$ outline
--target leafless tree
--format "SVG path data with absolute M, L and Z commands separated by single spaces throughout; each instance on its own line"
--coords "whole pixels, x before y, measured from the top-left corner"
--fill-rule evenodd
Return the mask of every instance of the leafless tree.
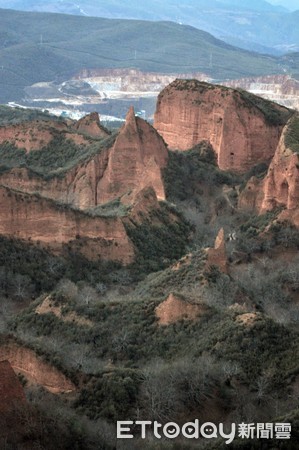
M 76 296 L 78 292 L 78 289 L 75 283 L 68 279 L 64 279 L 60 280 L 56 288 L 56 292 L 63 297 L 68 300 L 73 300 Z
M 76 297 L 76 300 L 80 303 L 86 305 L 97 302 L 99 299 L 99 297 L 96 291 L 92 286 L 86 285 L 79 291 Z

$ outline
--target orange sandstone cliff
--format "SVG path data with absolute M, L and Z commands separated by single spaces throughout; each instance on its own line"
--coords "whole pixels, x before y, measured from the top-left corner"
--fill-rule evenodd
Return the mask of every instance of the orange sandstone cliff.
M 294 116 L 285 128 L 274 156 L 263 184 L 264 197 L 261 206 L 261 211 L 270 210 L 278 206 L 284 206 L 288 209 L 294 209 L 299 207 L 299 160 L 298 153 L 292 144 L 293 140 L 290 141 L 289 136 L 294 132 L 294 128 L 299 127 L 299 116 Z M 299 151 L 299 140 L 297 146 Z
M 207 251 L 206 269 L 208 270 L 214 266 L 218 268 L 221 272 L 228 273 L 228 261 L 226 249 L 224 229 L 222 227 L 218 233 L 215 242 L 214 248 L 208 248 Z
M 0 346 L 0 361 L 5 360 L 9 363 L 0 363 L 0 375 L 1 373 L 1 365 L 5 367 L 8 372 L 8 364 L 13 368 L 16 373 L 21 373 L 32 383 L 41 385 L 49 391 L 53 393 L 70 392 L 76 389 L 73 383 L 62 373 L 48 363 L 39 358 L 33 350 L 16 344 L 17 343 L 9 342 L 6 345 Z M 14 396 L 22 400 L 25 396 L 11 376 L 9 381 L 14 389 Z M 0 411 L 1 409 L 1 400 L 0 402 Z M 13 372 L 11 368 L 10 373 Z
M 107 130 L 101 125 L 100 120 L 99 114 L 97 112 L 93 112 L 82 118 L 82 119 L 78 120 L 74 127 L 74 129 L 78 131 L 79 133 L 83 133 L 89 135 L 89 136 L 98 138 L 103 137 L 107 137 L 109 134 L 108 130 Z
M 260 180 L 254 177 L 249 180 L 243 192 L 241 193 L 239 201 L 239 207 L 244 208 L 262 213 L 281 207 L 285 208 L 284 212 L 280 214 L 280 219 L 288 219 L 299 227 L 299 220 L 295 218 L 299 215 L 295 212 L 299 209 L 299 119 L 298 115 L 294 115 L 288 122 L 283 131 L 274 156 L 271 162 L 266 175 L 264 179 Z
M 258 163 L 270 161 L 274 154 L 284 125 L 290 114 L 288 109 L 259 98 L 251 94 L 240 91 L 195 80 L 175 80 L 159 94 L 157 104 L 154 125 L 171 149 L 187 150 L 203 140 L 209 141 L 216 153 L 219 167 L 224 170 L 231 170 L 244 173 Z
M 0 186 L 0 234 L 26 240 L 45 245 L 57 251 L 62 251 L 63 246 L 67 244 L 76 248 L 78 252 L 91 259 L 116 260 L 125 263 L 131 262 L 134 257 L 134 248 L 126 233 L 123 223 L 119 217 L 102 217 L 92 216 L 83 212 L 41 197 L 37 195 L 19 192 L 6 187 Z
M 86 158 L 82 157 L 79 162 L 75 163 L 66 170 L 58 170 L 46 177 L 34 172 L 26 167 L 16 167 L 1 175 L 0 183 L 7 186 L 30 193 L 38 192 L 42 196 L 60 201 L 82 209 L 91 208 L 119 197 L 135 189 L 141 189 L 151 185 L 159 199 L 165 199 L 164 189 L 161 172 L 167 163 L 168 153 L 164 142 L 153 127 L 143 120 L 135 116 L 133 108 L 131 108 L 127 116 L 126 122 L 116 137 L 112 137 L 93 142 L 94 150 L 89 156 L 86 149 Z M 83 124 L 91 120 L 89 115 L 86 120 L 84 119 L 78 127 L 82 129 Z
M 163 140 L 158 134 L 155 129 L 143 120 L 135 116 L 133 107 L 131 107 L 127 115 L 125 124 L 120 131 L 112 148 L 109 154 L 107 168 L 97 187 L 98 197 L 102 203 L 109 201 L 117 195 L 125 193 L 136 188 L 141 189 L 147 186 L 152 186 L 156 193 L 158 199 L 165 199 L 164 187 L 160 170 L 166 166 L 168 156 L 166 147 Z

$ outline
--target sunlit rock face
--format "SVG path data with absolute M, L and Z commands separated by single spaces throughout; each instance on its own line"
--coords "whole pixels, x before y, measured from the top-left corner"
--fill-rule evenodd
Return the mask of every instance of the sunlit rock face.
M 256 97 L 250 94 L 246 95 L 236 90 L 193 80 L 176 80 L 161 92 L 158 98 L 154 126 L 164 139 L 170 149 L 187 150 L 203 140 L 210 142 L 216 154 L 219 168 L 225 170 L 231 170 L 243 173 L 259 163 L 269 161 L 274 155 L 283 127 L 289 116 L 288 110 L 278 105 L 269 102 L 270 111 L 268 115 L 258 104 L 253 101 Z M 275 114 L 275 120 L 271 122 L 271 114 Z

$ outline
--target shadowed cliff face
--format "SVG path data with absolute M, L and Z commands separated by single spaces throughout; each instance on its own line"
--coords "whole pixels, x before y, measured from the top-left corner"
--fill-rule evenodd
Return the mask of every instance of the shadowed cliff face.
M 171 149 L 186 150 L 203 140 L 209 141 L 217 155 L 219 168 L 225 170 L 231 170 L 244 173 L 256 164 L 269 161 L 273 156 L 278 143 L 283 126 L 289 117 L 289 113 L 287 109 L 258 98 L 249 94 L 245 94 L 235 90 L 192 80 L 176 80 L 161 92 L 158 98 L 154 125 Z
M 36 356 L 35 352 L 27 348 L 19 346 L 13 343 L 11 343 L 0 347 L 0 360 L 7 360 L 14 371 L 22 373 L 29 381 L 42 386 L 51 392 L 54 393 L 70 392 L 75 390 L 74 384 L 69 380 L 63 374 L 53 367 Z M 15 388 L 17 391 L 14 395 L 22 400 L 25 399 L 24 394 L 16 384 Z
M 15 403 L 25 404 L 26 402 L 25 395 L 21 384 L 13 370 L 11 364 L 7 359 L 1 358 L 0 361 L 0 377 L 1 381 L 0 386 L 0 399 L 1 397 L 0 406 L 0 411 L 2 415 L 9 411 L 13 408 Z
M 299 206 L 299 158 L 295 148 L 299 143 L 296 140 L 296 133 L 294 133 L 294 126 L 299 123 L 298 116 L 294 115 L 285 127 L 283 131 L 274 156 L 264 179 L 260 180 L 254 177 L 250 179 L 240 197 L 239 202 L 239 207 L 258 211 L 262 213 L 272 210 L 278 207 L 283 207 L 287 209 L 280 215 L 280 219 L 288 219 L 296 225 L 299 225 L 297 210 Z M 288 137 L 290 134 L 295 136 L 291 141 Z
M 263 184 L 264 197 L 261 206 L 261 211 L 265 211 L 270 210 L 278 206 L 284 206 L 288 209 L 293 209 L 299 207 L 299 161 L 298 154 L 293 151 L 286 142 L 286 136 L 288 132 L 290 124 L 285 129 L 283 133 L 273 159 L 271 163 L 266 177 Z

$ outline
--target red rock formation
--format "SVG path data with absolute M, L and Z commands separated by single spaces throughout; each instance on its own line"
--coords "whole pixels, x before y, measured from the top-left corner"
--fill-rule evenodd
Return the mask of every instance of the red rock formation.
M 214 248 L 209 248 L 207 251 L 206 269 L 210 269 L 213 265 L 214 266 L 218 267 L 221 272 L 228 273 L 228 265 L 226 249 L 224 230 L 225 229 L 221 228 L 216 238 Z
M 156 193 L 158 199 L 165 199 L 164 187 L 162 182 L 161 169 L 166 165 L 168 156 L 166 147 L 162 139 L 158 134 L 153 127 L 143 120 L 135 116 L 133 107 L 131 107 L 127 115 L 125 124 L 122 128 L 109 154 L 108 164 L 103 176 L 100 180 L 97 187 L 97 197 L 99 203 L 105 203 L 120 195 L 124 194 L 136 188 L 141 189 L 147 186 L 152 186 Z
M 160 207 L 156 194 L 152 187 L 146 187 L 140 190 L 137 188 L 132 191 L 121 198 L 121 203 L 127 206 L 130 206 L 130 213 L 128 219 L 124 219 L 125 222 L 132 221 L 136 224 L 137 223 L 142 223 L 145 217 L 150 211 L 159 209 Z M 154 223 L 154 218 L 151 222 Z
M 90 208 L 117 198 L 135 189 L 141 190 L 145 187 L 153 187 L 159 199 L 165 199 L 164 188 L 161 173 L 161 169 L 166 166 L 168 155 L 165 144 L 154 128 L 142 119 L 135 117 L 132 107 L 127 116 L 126 122 L 120 131 L 114 143 L 110 148 L 102 149 L 99 142 L 99 152 L 74 166 L 64 173 L 46 179 L 38 175 L 34 175 L 25 168 L 16 168 L 1 175 L 0 183 L 29 193 L 39 192 L 43 196 L 84 209 Z M 78 135 L 74 134 L 74 139 Z
M 6 378 L 5 378 L 8 396 L 12 397 L 12 393 L 17 400 L 24 401 L 25 397 L 22 388 L 19 384 L 18 380 L 11 367 L 18 373 L 22 373 L 29 381 L 41 385 L 52 393 L 72 392 L 76 389 L 73 383 L 62 373 L 48 363 L 44 362 L 31 350 L 13 343 L 8 344 L 0 347 L 0 360 L 6 360 L 5 365 Z M 0 382 L 0 391 L 1 395 L 0 399 L 0 412 L 3 397 L 5 392 Z M 1 369 L 3 369 L 3 363 L 0 363 L 0 377 L 1 375 Z M 3 390 L 3 396 L 2 395 L 2 388 Z
M 168 325 L 176 322 L 183 319 L 194 320 L 201 314 L 205 311 L 205 308 L 201 305 L 190 303 L 178 297 L 171 293 L 166 300 L 161 303 L 157 306 L 155 310 L 155 314 L 158 320 L 160 325 Z
M 253 103 L 254 96 L 248 93 L 249 99 L 236 90 L 193 80 L 176 80 L 161 92 L 158 98 L 154 125 L 171 149 L 187 150 L 203 140 L 209 141 L 217 154 L 219 168 L 226 170 L 234 170 L 240 172 L 245 172 L 258 163 L 268 161 L 273 157 L 282 129 L 282 125 L 272 125 L 267 119 L 264 113 Z M 287 120 L 288 112 L 285 108 L 271 103 L 271 107 L 278 114 L 282 114 L 281 120 Z
M 291 125 L 295 117 L 293 117 L 285 128 L 274 156 L 263 184 L 263 192 L 264 194 L 260 209 L 261 212 L 274 209 L 275 207 L 284 206 L 288 209 L 294 209 L 299 208 L 299 155 L 286 145 L 286 136 Z
M 74 127 L 74 129 L 78 131 L 79 133 L 83 133 L 95 138 L 103 138 L 109 136 L 110 133 L 100 124 L 100 120 L 99 116 L 97 112 L 93 112 L 84 117 L 77 121 L 77 122 Z
M 62 134 L 66 139 L 73 140 L 78 145 L 90 145 L 89 140 L 82 135 L 69 132 L 67 131 L 71 129 L 66 122 L 52 120 L 44 121 L 37 120 L 20 123 L 10 126 L 4 126 L 0 127 L 0 145 L 7 142 L 18 148 L 23 149 L 27 152 L 39 150 L 48 145 L 53 139 L 53 138 Z M 103 136 L 107 136 L 108 134 L 103 132 Z M 80 134 L 80 129 L 76 131 Z M 93 138 L 92 134 L 89 135 Z
M 240 193 L 238 201 L 238 205 L 239 209 L 246 210 L 250 212 L 255 212 L 259 211 L 264 198 L 263 185 L 264 181 L 254 176 L 250 178 L 245 187 Z
M 104 150 L 90 158 L 78 164 L 61 174 L 54 175 L 46 178 L 34 173 L 25 168 L 16 168 L 4 173 L 0 177 L 0 183 L 14 189 L 29 193 L 33 193 L 38 192 L 41 196 L 59 201 L 73 206 L 80 209 L 86 209 L 98 205 L 97 192 L 96 186 L 103 175 L 108 162 L 108 151 Z
M 74 245 L 78 251 L 91 259 L 117 260 L 126 263 L 132 262 L 134 255 L 133 246 L 127 235 L 121 219 L 117 217 L 92 217 L 87 214 L 64 205 L 60 205 L 50 200 L 37 196 L 14 191 L 6 187 L 0 187 L 0 233 L 4 235 L 49 245 L 52 249 L 62 250 L 64 244 Z M 82 246 L 81 239 L 85 240 Z
M 53 121 L 38 121 L 26 122 L 10 126 L 4 126 L 0 127 L 0 145 L 7 141 L 18 148 L 23 148 L 28 152 L 33 150 L 37 150 L 49 144 L 54 137 L 53 130 L 59 131 L 68 129 L 66 123 Z
M 278 220 L 292 222 L 295 226 L 299 226 L 299 154 L 291 147 L 294 145 L 299 145 L 299 139 L 296 144 L 296 132 L 292 132 L 293 139 L 291 146 L 289 143 L 288 135 L 294 126 L 297 127 L 299 123 L 298 115 L 294 115 L 289 121 L 284 129 L 282 134 L 274 156 L 264 179 L 251 178 L 242 192 L 239 198 L 239 207 L 261 213 L 272 210 L 278 207 L 286 208 L 278 215 Z

